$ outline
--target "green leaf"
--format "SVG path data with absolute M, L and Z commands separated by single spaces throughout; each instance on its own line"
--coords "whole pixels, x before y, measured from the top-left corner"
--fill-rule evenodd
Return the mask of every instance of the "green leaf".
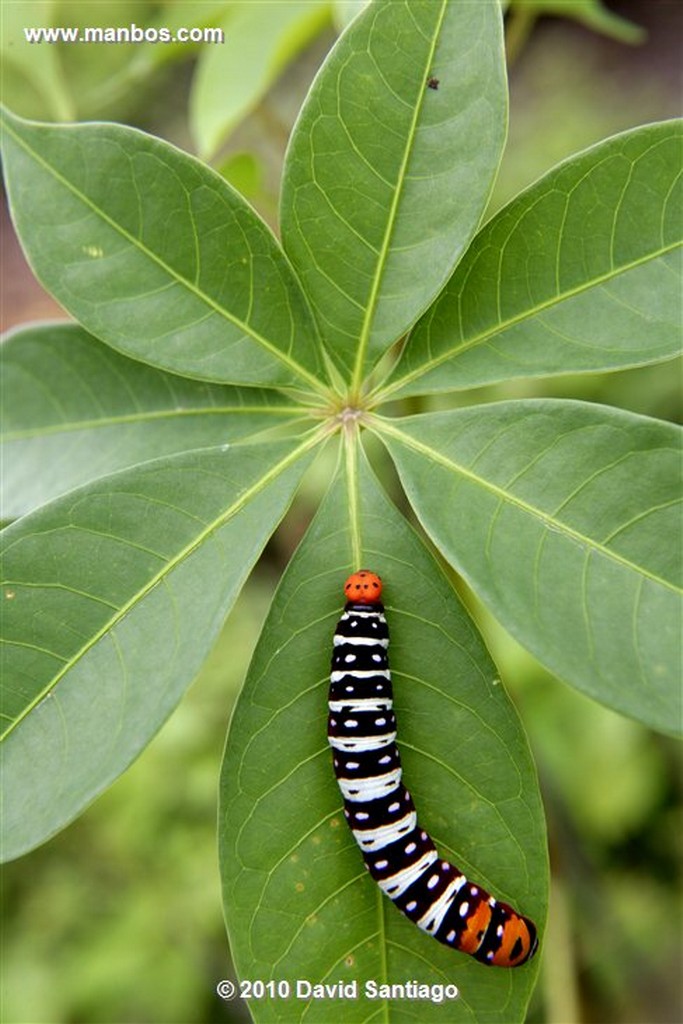
M 123 118 L 132 106 L 144 109 L 149 103 L 150 87 L 148 81 L 159 68 L 198 48 L 198 43 L 177 40 L 177 30 L 216 25 L 224 15 L 227 0 L 194 0 L 190 3 L 131 0 L 74 0 L 14 0 L 3 5 L 0 44 L 2 55 L 2 96 L 5 104 L 24 117 L 63 121 L 108 116 Z M 27 41 L 25 30 L 52 33 L 52 41 Z M 171 32 L 171 38 L 160 43 L 159 32 L 161 28 Z M 108 40 L 97 41 L 93 29 L 108 33 Z M 92 35 L 87 44 L 77 41 L 87 28 Z M 63 39 L 63 33 L 75 34 L 76 40 Z M 136 29 L 138 38 L 130 39 L 132 29 Z
M 444 284 L 475 229 L 488 200 L 503 145 L 506 116 L 506 86 L 500 9 L 498 3 L 462 3 L 449 0 L 377 0 L 353 22 L 330 54 L 303 107 L 287 155 L 282 189 L 281 214 L 283 243 L 309 294 L 324 338 L 338 363 L 354 371 L 354 384 L 360 385 L 365 367 L 375 362 L 411 325 Z
M 680 350 L 681 300 L 681 197 L 680 184 L 681 123 L 670 121 L 638 128 L 601 143 L 559 165 L 500 211 L 480 232 L 437 301 L 415 327 L 386 393 L 410 394 L 474 387 L 516 377 L 616 369 L 669 358 Z
M 67 495 L 6 529 L 2 545 L 2 631 L 4 688 L 2 710 L 3 799 L 1 849 L 3 860 L 12 859 L 41 843 L 70 821 L 130 764 L 168 716 L 199 669 L 249 571 L 289 503 L 308 461 L 305 444 L 282 443 L 196 451 L 163 458 L 109 477 Z
M 599 0 L 572 0 L 571 4 L 563 0 L 538 0 L 532 5 L 537 8 L 538 16 L 550 14 L 573 19 L 606 36 L 624 43 L 635 44 L 645 40 L 647 33 L 643 28 L 611 11 Z M 529 5 L 527 0 L 522 3 L 517 3 L 513 6 L 523 8 Z
M 515 972 L 489 968 L 436 942 L 405 919 L 371 881 L 343 815 L 326 736 L 327 696 L 332 633 L 343 604 L 343 581 L 350 570 L 363 563 L 382 573 L 392 642 L 390 650 L 403 768 L 424 828 L 430 829 L 441 852 L 492 891 L 513 902 L 543 926 L 547 896 L 547 867 L 543 817 L 535 775 L 524 734 L 477 631 L 434 561 L 408 525 L 382 493 L 365 462 L 350 486 L 340 473 L 282 579 L 231 723 L 221 780 L 220 851 L 226 917 L 236 969 L 241 978 L 358 982 L 358 1000 L 265 1000 L 250 1004 L 257 1022 L 310 1020 L 356 1023 L 380 1016 L 386 1021 L 513 1022 L 523 1019 L 539 960 Z M 381 984 L 414 980 L 431 984 L 458 983 L 460 999 L 449 1003 L 369 1001 L 362 988 L 369 978 Z
M 676 426 L 605 407 L 569 401 L 540 400 L 507 402 L 385 423 L 380 428 L 419 519 L 438 548 L 483 599 L 502 625 L 556 674 L 599 701 L 665 732 L 680 731 L 680 571 L 681 430 Z
M 202 164 L 168 144 L 130 128 L 108 124 L 49 126 L 24 122 L 6 114 L 3 139 L 3 156 L 13 218 L 32 268 L 43 284 L 89 331 L 119 350 L 158 367 L 203 379 L 251 385 L 302 385 L 319 392 L 319 353 L 312 319 L 296 278 L 272 234 L 242 198 L 221 177 Z
M 333 0 L 333 16 L 335 24 L 340 32 L 368 5 L 370 0 Z
M 149 86 L 142 101 L 142 84 L 159 66 L 179 57 L 187 47 L 197 49 L 197 43 L 144 41 L 142 32 L 150 41 L 161 25 L 173 32 L 180 26 L 187 28 L 204 23 L 222 12 L 226 2 L 161 4 L 147 0 L 110 0 L 106 5 L 97 0 L 13 0 L 2 5 L 2 94 L 4 103 L 21 116 L 52 120 L 66 120 L 115 114 L 122 118 L 133 103 L 140 108 L 149 97 Z M 108 40 L 95 38 L 97 29 L 109 34 Z M 26 38 L 26 31 L 40 34 L 31 41 Z M 132 29 L 137 30 L 138 38 L 130 39 Z M 86 44 L 84 37 L 85 31 L 91 34 Z
M 158 4 L 153 0 L 112 0 L 104 4 L 99 0 L 54 0 L 50 19 L 45 22 L 31 20 L 33 24 L 48 25 L 76 32 L 83 40 L 85 31 L 97 28 L 111 33 L 119 29 L 130 31 L 131 24 L 135 24 L 141 37 L 135 42 L 121 33 L 118 42 L 91 39 L 86 43 L 61 40 L 52 45 L 43 43 L 33 47 L 35 63 L 41 63 L 44 51 L 55 49 L 75 112 L 71 118 L 101 117 L 105 111 L 122 113 L 122 101 L 126 97 L 119 87 L 120 80 L 127 78 L 127 72 L 142 44 L 142 31 L 152 24 Z M 163 51 L 165 46 L 158 45 L 156 50 Z M 134 83 L 128 79 L 128 90 Z M 3 101 L 10 106 L 8 98 Z
M 246 197 L 251 200 L 265 193 L 264 182 L 264 163 L 252 152 L 244 151 L 232 153 L 217 165 L 217 170 L 229 183 Z
M 204 47 L 199 60 L 190 98 L 190 123 L 200 156 L 208 159 L 216 152 L 234 128 L 262 99 L 279 74 L 325 25 L 329 20 L 329 3 L 324 0 L 263 0 L 256 4 L 239 4 L 232 9 L 223 23 L 225 38 L 224 45 Z
M 304 411 L 278 392 L 222 386 L 188 380 L 124 358 L 74 324 L 30 326 L 7 337 L 0 348 L 2 372 L 2 401 L 0 405 L 0 507 L 3 519 L 10 519 L 93 479 L 162 455 L 234 442 L 302 416 Z
M 26 116 L 67 119 L 74 116 L 74 103 L 64 78 L 64 73 L 57 46 L 31 43 L 26 39 L 25 29 L 51 26 L 54 21 L 54 0 L 34 0 L 30 3 L 3 3 L 2 8 L 2 31 L 0 35 L 0 78 L 2 100 Z

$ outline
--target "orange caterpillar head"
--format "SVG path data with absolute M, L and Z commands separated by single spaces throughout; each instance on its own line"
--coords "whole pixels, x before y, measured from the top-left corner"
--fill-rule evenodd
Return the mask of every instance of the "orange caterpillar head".
M 382 581 L 378 575 L 368 570 L 362 569 L 350 575 L 344 586 L 344 590 L 347 600 L 355 603 L 366 604 L 374 604 L 380 602 L 382 591 Z

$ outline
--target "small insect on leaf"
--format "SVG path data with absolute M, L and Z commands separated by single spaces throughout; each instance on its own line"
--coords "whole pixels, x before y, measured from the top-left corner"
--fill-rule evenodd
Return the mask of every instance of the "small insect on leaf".
M 430 77 L 427 84 L 429 88 L 436 91 L 439 87 L 440 81 L 439 79 L 434 77 Z

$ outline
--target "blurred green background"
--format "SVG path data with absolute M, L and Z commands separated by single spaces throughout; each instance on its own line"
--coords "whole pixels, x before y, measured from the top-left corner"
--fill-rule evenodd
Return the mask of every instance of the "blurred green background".
M 227 723 L 274 586 L 311 515 L 326 480 L 320 464 L 249 582 L 206 667 L 179 708 L 138 762 L 78 821 L 44 847 L 3 869 L 0 1016 L 5 1024 L 195 1024 L 249 1019 L 240 1001 L 222 1003 L 214 991 L 217 981 L 232 974 L 222 917 L 215 838 L 217 781 Z M 537 760 L 548 820 L 554 890 L 542 974 L 528 1020 L 545 1024 L 676 1022 L 683 1020 L 679 867 L 681 860 L 681 767 L 679 745 L 588 701 L 547 674 L 465 593 L 522 716 Z M 340 27 L 359 5 L 353 2 L 189 3 L 5 2 L 2 6 L 3 100 L 20 113 L 51 120 L 102 117 L 136 124 L 212 161 L 275 226 L 279 178 L 288 134 L 307 87 Z M 493 204 L 497 206 L 565 156 L 625 127 L 678 115 L 681 92 L 680 42 L 683 37 L 683 6 L 666 0 L 615 3 L 512 4 L 508 18 L 511 71 L 510 139 Z M 680 366 L 670 363 L 637 371 L 516 383 L 458 397 L 459 402 L 536 395 L 579 397 L 669 419 L 680 420 Z M 128 25 L 224 25 L 225 46 L 29 46 L 23 39 L 23 26 Z M 4 326 L 62 315 L 35 282 L 14 243 L 6 242 L 2 314 Z M 443 396 L 412 409 L 447 404 Z

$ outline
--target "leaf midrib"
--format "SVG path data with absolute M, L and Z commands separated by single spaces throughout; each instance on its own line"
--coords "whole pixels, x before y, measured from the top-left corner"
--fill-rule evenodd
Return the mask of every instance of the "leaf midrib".
M 418 101 L 415 106 L 409 131 L 406 136 L 403 156 L 392 198 L 383 238 L 373 278 L 372 285 L 361 328 L 352 380 L 352 388 L 357 392 L 360 388 L 363 376 L 363 370 L 375 313 L 379 299 L 380 286 L 383 278 L 391 249 L 390 245 L 397 220 L 399 205 L 404 193 L 404 186 L 410 160 L 417 135 L 417 125 L 425 100 L 425 94 L 427 82 L 445 16 L 448 0 L 441 0 L 441 10 L 432 34 L 431 44 L 422 77 Z
M 554 531 L 632 572 L 678 595 L 682 592 L 676 585 L 646 568 L 631 561 L 622 555 L 565 523 L 510 492 L 503 487 L 488 480 L 443 454 L 438 450 L 402 431 L 383 418 L 374 415 L 368 425 L 381 438 L 385 434 L 450 471 L 456 473 L 494 495 L 505 504 L 515 506 L 527 515 L 540 520 L 546 528 Z
M 206 407 L 191 409 L 164 410 L 106 416 L 95 419 L 76 420 L 21 430 L 10 431 L 0 434 L 0 444 L 11 441 L 29 439 L 83 430 L 94 430 L 100 428 L 130 424 L 144 424 L 149 422 L 215 415 L 221 416 L 234 415 L 304 416 L 302 408 L 294 406 L 240 406 L 226 406 Z

